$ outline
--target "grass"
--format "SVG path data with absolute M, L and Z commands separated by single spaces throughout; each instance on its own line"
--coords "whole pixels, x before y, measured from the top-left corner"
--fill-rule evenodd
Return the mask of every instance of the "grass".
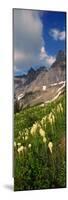
M 66 160 L 65 151 L 65 147 L 66 119 L 65 120 L 66 111 L 65 105 L 66 105 L 65 95 L 63 95 L 54 102 L 48 104 L 43 106 L 43 107 L 39 105 L 31 107 L 32 108 L 27 108 L 14 115 L 14 181 L 15 179 L 14 188 L 16 190 L 22 190 L 39 189 L 52 188 L 65 187 L 66 185 L 66 163 L 65 158 Z

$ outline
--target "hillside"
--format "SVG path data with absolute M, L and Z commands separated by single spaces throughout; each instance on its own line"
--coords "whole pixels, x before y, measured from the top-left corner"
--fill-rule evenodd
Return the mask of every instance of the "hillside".
M 14 176 L 15 184 L 15 190 L 24 190 L 37 189 L 52 188 L 65 187 L 66 180 L 65 157 L 65 137 L 66 139 L 65 130 L 66 125 L 65 122 L 65 104 L 66 106 L 65 94 L 60 95 L 55 101 L 47 104 L 42 104 L 27 108 L 20 112 L 15 114 L 14 119 L 14 170 L 15 178 Z

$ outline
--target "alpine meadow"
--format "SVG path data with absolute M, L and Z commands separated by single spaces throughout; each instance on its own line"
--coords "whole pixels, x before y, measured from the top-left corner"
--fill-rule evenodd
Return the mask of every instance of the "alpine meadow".
M 47 189 L 62 188 L 66 188 L 66 12 L 44 11 L 31 10 L 19 9 L 13 9 L 13 39 L 14 53 L 13 57 L 14 69 L 14 140 L 13 144 L 14 160 L 13 166 L 14 170 L 14 191 L 33 190 Z

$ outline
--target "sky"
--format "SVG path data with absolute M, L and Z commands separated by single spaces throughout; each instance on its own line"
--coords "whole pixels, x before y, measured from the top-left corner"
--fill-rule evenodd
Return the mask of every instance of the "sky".
M 32 66 L 35 70 L 36 69 L 41 66 L 44 66 L 48 68 L 55 62 L 58 51 L 61 50 L 65 51 L 66 23 L 66 13 L 62 12 L 48 11 L 26 10 L 22 9 L 14 9 L 13 12 L 13 47 L 14 51 L 13 55 L 14 71 L 14 75 L 21 75 L 28 72 L 28 71 Z

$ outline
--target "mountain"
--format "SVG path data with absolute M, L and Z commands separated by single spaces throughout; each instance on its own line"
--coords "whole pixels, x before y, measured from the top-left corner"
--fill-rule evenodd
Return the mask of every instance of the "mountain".
M 31 67 L 27 74 L 18 77 L 14 77 L 14 81 L 15 89 L 16 98 L 20 101 L 23 106 L 28 104 L 31 105 L 42 102 L 47 101 L 51 99 L 55 96 L 57 91 L 62 84 L 61 85 L 58 83 L 64 83 L 64 82 L 66 78 L 66 64 L 65 53 L 63 51 L 59 51 L 56 57 L 56 61 L 52 64 L 50 68 L 48 70 L 45 66 L 41 66 L 38 68 L 36 70 Z M 45 89 L 47 91 L 44 93 Z M 53 87 L 51 86 L 52 84 L 53 86 Z
M 65 58 L 65 54 L 64 51 L 62 51 L 60 50 L 57 55 L 56 57 L 56 61 L 60 62 L 64 62 Z
M 65 69 L 66 61 L 66 57 L 64 51 L 62 51 L 60 50 L 57 55 L 56 58 L 56 60 L 51 67 L 53 68 L 56 67 L 60 67 L 62 71 L 64 69 L 65 71 L 64 67 Z

